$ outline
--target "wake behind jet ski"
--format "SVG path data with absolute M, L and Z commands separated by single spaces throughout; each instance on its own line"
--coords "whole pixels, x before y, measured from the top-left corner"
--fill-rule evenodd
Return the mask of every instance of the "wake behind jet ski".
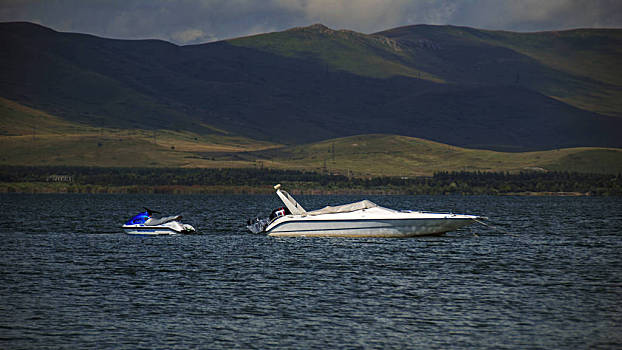
M 188 234 L 197 233 L 194 227 L 188 224 L 181 223 L 182 215 L 173 216 L 169 216 L 161 218 L 153 218 L 154 213 L 160 214 L 160 212 L 146 208 L 143 208 L 146 210 L 136 215 L 126 222 L 122 227 L 127 234 L 161 235 L 180 234 Z

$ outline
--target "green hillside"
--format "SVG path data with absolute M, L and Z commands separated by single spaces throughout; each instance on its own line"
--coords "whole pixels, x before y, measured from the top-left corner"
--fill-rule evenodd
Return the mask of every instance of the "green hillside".
M 613 116 L 622 116 L 622 71 L 616 68 L 622 59 L 622 31 L 615 29 L 586 29 L 528 33 L 482 30 L 468 27 L 419 25 L 397 28 L 369 35 L 343 30 L 333 30 L 318 24 L 307 27 L 296 28 L 285 31 L 229 40 L 234 45 L 254 48 L 284 56 L 323 61 L 327 69 L 337 69 L 364 76 L 384 78 L 395 76 L 404 76 L 444 83 L 514 84 L 528 86 L 548 96 L 570 104 L 576 107 Z
M 622 173 L 622 149 L 578 148 L 534 152 L 510 153 L 461 148 L 427 140 L 403 136 L 378 134 L 354 136 L 295 146 L 283 146 L 234 135 L 211 134 L 201 135 L 187 131 L 99 128 L 67 121 L 59 117 L 0 98 L 0 165 L 134 167 L 246 168 L 253 167 L 300 170 L 348 175 L 359 177 L 376 176 L 428 176 L 440 171 L 565 171 L 613 174 Z
M 567 92 L 551 87 L 542 90 L 555 97 L 577 107 L 613 116 L 622 116 L 622 70 L 611 68 L 618 66 L 622 58 L 622 31 L 613 29 L 578 29 L 580 30 L 557 31 L 541 33 L 527 33 L 495 32 L 490 42 L 510 48 L 535 59 L 541 63 L 577 77 L 576 84 L 568 84 L 569 88 Z M 578 85 L 574 90 L 572 85 Z
M 392 135 L 360 135 L 356 136 L 323 141 L 311 144 L 254 152 L 255 155 L 264 157 L 271 162 L 271 166 L 283 168 L 315 170 L 357 176 L 377 176 L 381 175 L 402 176 L 427 176 L 439 171 L 473 171 L 496 172 L 543 171 L 569 171 L 617 174 L 622 172 L 622 149 L 604 149 L 576 148 L 534 152 L 512 153 L 467 149 L 416 138 Z
M 618 69 L 612 69 L 619 61 L 622 56 L 622 31 L 615 29 L 578 29 L 574 30 L 555 31 L 534 33 L 519 33 L 503 31 L 495 31 L 490 33 L 490 38 L 483 40 L 513 49 L 529 56 L 548 66 L 579 76 L 586 77 L 600 82 L 617 85 L 622 85 L 622 72 Z
M 269 148 L 277 145 L 233 135 L 212 134 L 202 135 L 186 131 L 130 129 L 122 129 L 92 126 L 68 121 L 41 111 L 27 107 L 0 97 L 0 165 L 50 165 L 128 167 L 241 167 L 254 166 L 252 162 L 213 161 L 210 157 L 203 156 L 203 152 L 243 152 Z
M 367 35 L 347 30 L 333 30 L 321 24 L 316 24 L 311 26 L 294 28 L 289 30 L 228 40 L 228 42 L 236 46 L 255 48 L 282 56 L 323 62 L 327 70 L 341 70 L 360 75 L 377 78 L 386 78 L 399 75 L 439 82 L 443 82 L 443 80 L 427 72 L 418 70 L 410 64 L 411 59 L 393 40 L 380 36 Z
M 375 34 L 387 37 L 405 47 L 411 56 L 418 58 L 414 65 L 427 67 L 422 69 L 435 72 L 434 63 L 443 62 L 440 77 L 448 82 L 476 81 L 494 84 L 502 82 L 528 86 L 546 95 L 580 108 L 612 116 L 622 116 L 622 71 L 616 68 L 622 60 L 622 29 L 586 29 L 525 33 L 483 30 L 465 27 L 417 25 L 392 29 Z

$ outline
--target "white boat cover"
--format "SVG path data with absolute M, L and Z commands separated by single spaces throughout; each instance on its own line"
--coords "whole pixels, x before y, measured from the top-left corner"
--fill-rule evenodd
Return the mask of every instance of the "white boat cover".
M 378 205 L 368 200 L 363 200 L 361 201 L 352 203 L 338 206 L 327 206 L 321 209 L 316 210 L 308 212 L 307 211 L 307 215 L 318 215 L 323 214 L 342 213 L 371 208 L 378 207 Z

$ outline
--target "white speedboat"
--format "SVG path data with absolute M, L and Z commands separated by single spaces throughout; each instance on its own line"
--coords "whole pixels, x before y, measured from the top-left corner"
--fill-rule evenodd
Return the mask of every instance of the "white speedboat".
M 145 208 L 145 212 L 142 212 L 136 215 L 126 222 L 122 227 L 127 234 L 156 235 L 186 234 L 197 233 L 193 226 L 181 223 L 182 215 L 164 217 L 162 218 L 154 218 L 152 215 L 159 212 Z
M 276 192 L 286 207 L 275 209 L 269 218 L 249 220 L 247 227 L 251 232 L 258 233 L 264 232 L 271 236 L 306 236 L 329 237 L 407 237 L 431 235 L 439 235 L 466 226 L 484 218 L 479 216 L 448 213 L 433 213 L 414 211 L 399 211 L 379 206 L 368 200 L 337 206 L 328 206 L 319 210 L 307 211 L 288 193 L 280 189 L 280 185 L 275 185 Z

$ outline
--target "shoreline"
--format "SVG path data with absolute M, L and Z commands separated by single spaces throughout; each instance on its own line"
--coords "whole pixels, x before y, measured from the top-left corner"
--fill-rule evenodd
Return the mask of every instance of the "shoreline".
M 210 186 L 202 185 L 185 186 L 179 185 L 135 185 L 119 186 L 97 185 L 86 185 L 67 183 L 41 182 L 5 182 L 0 184 L 0 194 L 12 193 L 29 194 L 159 194 L 180 195 L 205 194 L 224 195 L 228 194 L 235 195 L 266 195 L 275 193 L 272 186 L 254 186 L 242 185 L 238 186 L 230 185 L 225 186 L 221 185 Z M 328 189 L 316 187 L 300 187 L 289 185 L 288 192 L 297 195 L 483 195 L 506 196 L 540 196 L 575 197 L 594 196 L 589 192 L 558 192 L 548 191 L 500 192 L 496 189 L 492 188 L 485 193 L 456 192 L 442 193 L 422 193 L 411 188 L 371 188 L 367 189 L 355 188 L 336 188 Z

